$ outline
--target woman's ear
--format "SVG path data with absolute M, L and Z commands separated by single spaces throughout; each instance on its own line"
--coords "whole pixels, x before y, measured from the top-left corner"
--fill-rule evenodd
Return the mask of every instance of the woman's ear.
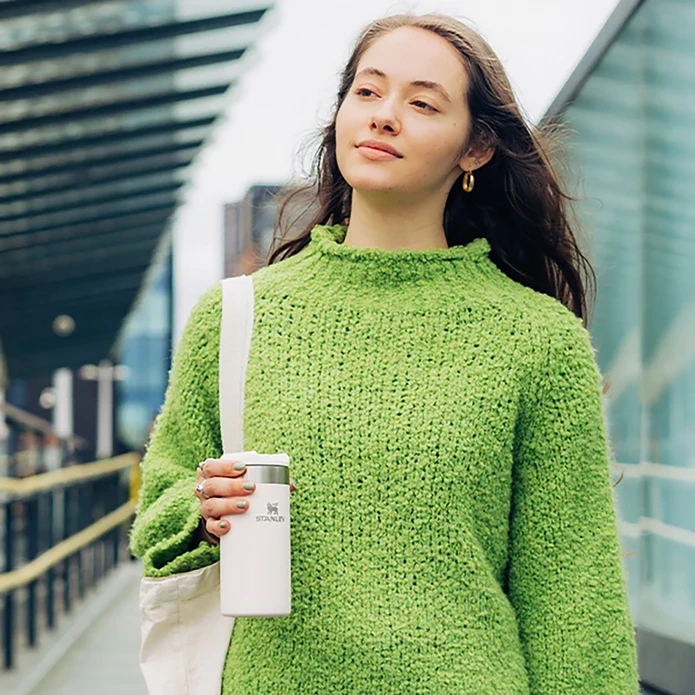
M 482 144 L 476 144 L 469 148 L 459 161 L 458 165 L 462 171 L 474 171 L 480 168 L 489 162 L 495 152 L 495 146 L 486 146 Z

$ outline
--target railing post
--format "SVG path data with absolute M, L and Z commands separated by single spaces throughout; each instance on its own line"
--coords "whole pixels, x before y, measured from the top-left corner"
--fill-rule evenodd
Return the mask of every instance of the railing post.
M 121 486 L 120 481 L 120 472 L 113 476 L 113 483 L 111 487 L 112 497 L 110 507 L 110 511 L 113 511 L 119 507 Z M 114 527 L 113 534 L 113 557 L 112 559 L 114 568 L 119 564 L 120 546 L 121 538 L 121 525 Z
M 5 669 L 11 669 L 14 665 L 14 612 L 15 600 L 14 591 L 10 591 L 5 594 L 3 602 L 4 606 L 3 615 L 4 649 L 4 653 L 3 664 Z M 14 507 L 13 502 L 9 501 L 4 504 L 5 520 L 5 558 L 4 571 L 8 572 L 14 569 L 14 525 L 13 520 Z
M 53 566 L 46 571 L 46 599 L 47 621 L 47 627 L 52 630 L 55 626 L 55 567 Z M 46 539 L 47 543 L 46 548 L 49 549 L 53 547 L 54 543 L 53 514 L 53 492 L 49 491 L 45 496 L 46 503 L 47 531 L 47 535 Z
M 88 481 L 79 485 L 79 500 L 78 504 L 79 514 L 79 531 L 85 529 L 91 522 L 92 499 L 90 482 Z M 84 596 L 85 591 L 90 587 L 92 579 L 92 573 L 93 543 L 82 549 L 80 553 L 81 575 L 81 596 Z
M 85 512 L 82 506 L 84 502 L 84 498 L 83 494 L 84 482 L 72 487 L 73 507 L 74 512 L 73 517 L 74 524 L 72 528 L 72 534 L 76 533 L 83 529 L 82 522 Z M 81 601 L 84 597 L 86 588 L 84 574 L 84 557 L 85 549 L 83 548 L 78 551 L 76 556 L 77 572 L 77 580 L 78 596 Z
M 3 664 L 5 669 L 11 669 L 14 665 L 14 627 L 15 591 L 10 591 L 3 597 L 3 627 L 4 639 Z M 10 498 L 4 504 L 4 536 L 5 554 L 4 571 L 9 572 L 13 570 L 15 565 L 15 541 L 14 518 L 14 504 Z M 8 475 L 12 477 L 16 475 L 17 467 L 16 455 L 17 441 L 17 429 L 15 425 L 8 423 L 7 452 L 9 466 Z
M 104 491 L 105 487 L 105 480 L 101 479 L 93 481 L 93 489 L 95 493 L 96 502 L 92 508 L 94 512 L 92 518 L 92 522 L 104 516 L 106 512 Z M 103 537 L 95 541 L 95 566 L 97 581 L 100 581 L 106 574 L 106 565 L 105 540 Z
M 63 562 L 63 605 L 65 613 L 69 613 L 71 609 L 71 562 L 72 558 L 68 555 Z M 63 518 L 62 531 L 62 539 L 66 541 L 72 534 L 72 527 L 70 513 L 70 508 L 71 490 L 68 486 L 63 489 L 63 495 L 62 514 Z
M 38 529 L 40 528 L 39 509 L 39 503 L 37 497 L 33 497 L 26 500 L 26 512 L 28 532 L 27 541 L 27 561 L 33 560 L 39 554 L 39 538 Z M 29 646 L 35 646 L 37 642 L 36 631 L 36 598 L 38 583 L 38 579 L 30 583 L 27 588 L 28 593 L 28 597 L 26 609 L 27 633 L 27 642 Z

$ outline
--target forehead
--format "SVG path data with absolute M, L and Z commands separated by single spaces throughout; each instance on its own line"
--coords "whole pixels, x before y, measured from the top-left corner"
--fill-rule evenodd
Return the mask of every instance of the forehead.
M 368 67 L 380 69 L 394 82 L 408 82 L 414 80 L 429 80 L 441 83 L 453 97 L 457 94 L 465 94 L 467 82 L 466 73 L 462 58 L 454 47 L 447 41 L 433 32 L 416 27 L 401 27 L 379 37 L 362 55 L 359 61 L 356 72 Z

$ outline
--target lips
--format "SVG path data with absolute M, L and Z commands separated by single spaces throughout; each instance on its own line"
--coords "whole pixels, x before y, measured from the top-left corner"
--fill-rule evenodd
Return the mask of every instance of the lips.
M 358 143 L 357 147 L 366 147 L 377 150 L 381 151 L 386 152 L 400 158 L 403 156 L 400 152 L 390 145 L 378 141 L 370 140 L 366 140 Z

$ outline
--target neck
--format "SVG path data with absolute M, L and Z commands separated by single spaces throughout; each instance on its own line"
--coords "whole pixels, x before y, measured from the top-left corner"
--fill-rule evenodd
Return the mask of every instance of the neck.
M 409 200 L 405 198 L 394 200 L 395 196 L 390 196 L 388 202 L 370 197 L 353 190 L 350 217 L 344 245 L 359 248 L 376 248 L 386 250 L 424 250 L 448 247 L 442 222 L 445 201 L 431 200 L 425 203 L 421 200 Z

